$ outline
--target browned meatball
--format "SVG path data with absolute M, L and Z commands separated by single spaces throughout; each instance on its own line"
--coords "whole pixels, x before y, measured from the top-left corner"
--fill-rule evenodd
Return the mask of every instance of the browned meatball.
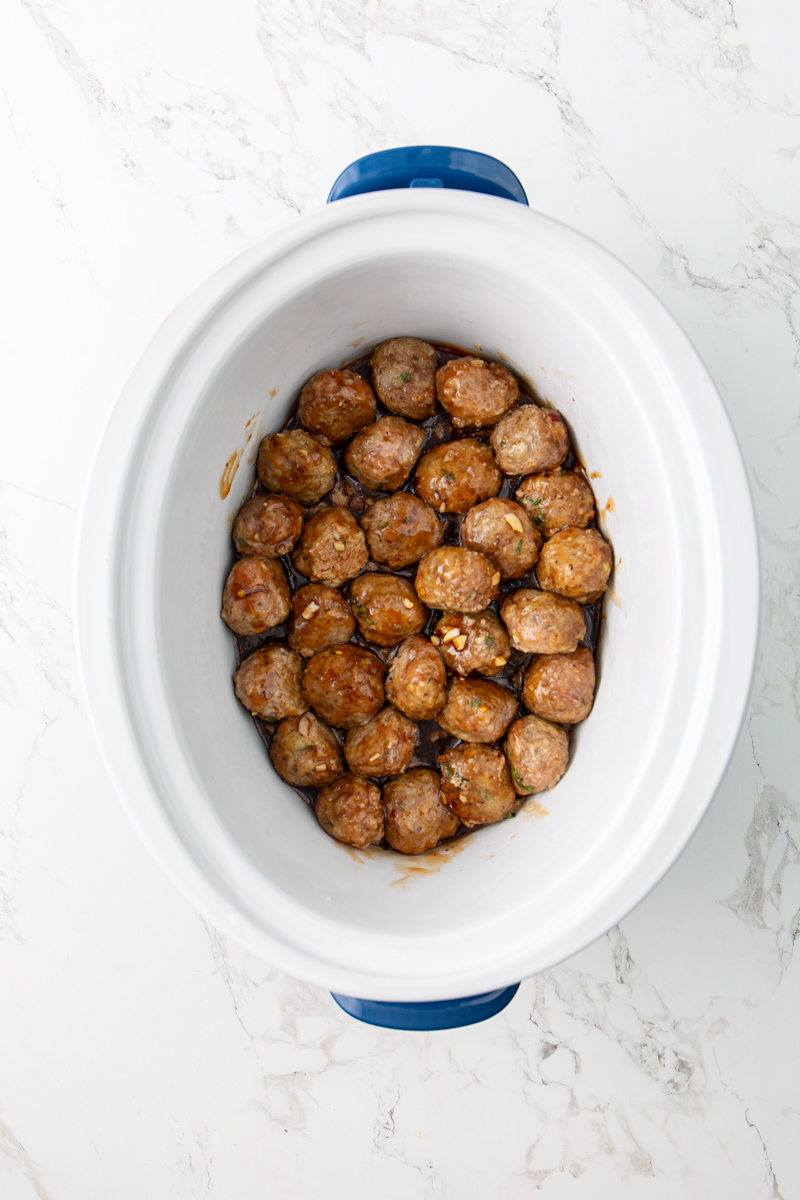
M 339 507 L 326 507 L 313 514 L 307 521 L 299 543 L 293 554 L 293 560 L 297 570 L 314 582 L 323 582 L 335 588 L 360 573 L 367 564 L 368 556 L 365 537 L 355 518 L 349 510 Z
M 306 513 L 301 504 L 286 496 L 270 494 L 257 496 L 246 502 L 240 509 L 234 522 L 232 534 L 237 550 L 242 554 L 265 557 L 279 557 L 290 552 L 301 533 Z
M 529 711 L 546 720 L 560 724 L 572 724 L 584 720 L 592 709 L 595 683 L 595 664 L 591 652 L 586 647 L 581 647 L 568 654 L 539 655 L 531 664 L 525 675 L 521 698 L 524 705 Z
M 262 441 L 259 451 L 257 465 L 258 474 L 267 491 L 282 493 L 304 504 L 315 504 L 333 487 L 337 469 L 335 460 L 329 450 L 302 429 L 294 429 L 268 435 Z
M 506 664 L 511 652 L 511 646 L 508 634 L 497 616 L 490 608 L 473 616 L 463 613 L 444 613 L 437 623 L 434 632 L 434 642 L 449 669 L 462 677 L 474 672 L 489 676 L 497 674 Z
M 475 504 L 497 494 L 502 482 L 502 476 L 490 448 L 469 437 L 437 446 L 425 454 L 418 463 L 413 482 L 414 491 L 438 512 L 465 513 Z
M 572 471 L 560 469 L 532 475 L 523 480 L 515 494 L 517 501 L 526 508 L 543 537 L 548 538 L 565 526 L 587 527 L 594 517 L 594 497 L 588 482 Z
M 308 381 L 302 389 L 298 409 L 299 420 L 302 427 L 315 436 L 325 445 L 339 445 L 344 443 L 376 417 L 376 401 L 371 389 L 362 377 L 350 371 L 331 369 L 319 372 Z
M 497 497 L 486 501 L 470 509 L 462 523 L 461 532 L 462 543 L 469 548 L 480 552 L 499 568 L 503 580 L 519 579 L 528 572 L 537 560 L 542 539 L 526 512 L 514 501 Z
M 279 725 L 272 740 L 270 758 L 278 774 L 288 783 L 296 787 L 322 786 L 328 784 L 339 775 L 343 768 L 343 762 L 340 746 L 334 734 L 315 714 L 308 712 L 301 716 L 285 719 Z
M 347 447 L 344 458 L 348 472 L 368 488 L 392 492 L 401 488 L 408 478 L 419 455 L 425 436 L 424 431 L 396 416 L 387 416 L 379 419 L 362 430 Z
M 260 634 L 278 625 L 287 618 L 290 607 L 290 590 L 284 569 L 279 560 L 254 557 L 244 557 L 237 562 L 228 575 L 223 592 L 221 617 L 234 632 L 243 636 Z
M 446 673 L 444 664 L 439 654 L 424 635 L 415 635 L 406 639 L 399 648 L 391 664 L 386 681 L 386 698 L 408 717 L 418 721 L 430 719 L 443 707 L 446 697 Z
M 319 792 L 315 807 L 318 821 L 325 832 L 339 841 L 360 849 L 381 842 L 384 830 L 384 822 L 380 787 L 346 772 L 332 784 Z
M 361 523 L 366 532 L 370 553 L 374 561 L 396 570 L 418 561 L 426 554 L 440 545 L 443 537 L 442 523 L 430 507 L 417 497 L 405 492 L 400 492 L 380 500 L 369 508 L 362 518 Z
M 541 587 L 547 591 L 557 593 L 582 604 L 592 603 L 605 593 L 612 566 L 612 554 L 610 546 L 595 528 L 582 529 L 567 526 L 543 544 L 537 569 L 537 577 Z
M 572 652 L 586 633 L 585 619 L 579 606 L 573 602 L 552 594 L 531 589 L 519 589 L 504 600 L 501 609 L 501 617 L 507 629 L 514 648 L 521 651 L 545 654 Z
M 322 718 L 330 724 L 346 729 L 365 724 L 382 707 L 384 700 L 383 676 L 386 667 L 371 651 L 357 645 L 346 644 L 324 650 L 313 656 L 308 662 L 303 681 L 304 696 Z
M 407 636 L 418 633 L 423 627 L 428 617 L 428 610 L 420 601 L 412 584 L 402 577 L 372 572 L 360 576 L 350 587 L 350 605 L 356 617 L 363 637 L 368 641 L 380 646 L 394 646 Z
M 398 778 L 388 781 L 383 787 L 384 835 L 389 845 L 400 853 L 414 855 L 430 850 L 443 840 L 455 835 L 460 823 L 455 814 L 441 803 L 441 780 L 438 771 L 421 768 L 405 772 Z
M 548 790 L 555 786 L 566 770 L 569 756 L 567 735 L 560 726 L 535 716 L 526 716 L 515 721 L 510 727 L 504 747 L 515 791 L 521 795 L 533 794 Z
M 500 572 L 482 554 L 460 547 L 440 547 L 424 557 L 419 566 L 415 581 L 416 590 L 423 602 L 431 608 L 472 613 L 479 612 L 486 608 L 497 593 L 497 588 L 500 582 Z
M 350 770 L 360 776 L 396 776 L 407 769 L 413 759 L 417 738 L 417 725 L 389 704 L 367 723 L 347 733 L 344 745 L 344 754 Z
M 519 401 L 519 386 L 513 375 L 502 365 L 473 357 L 452 360 L 439 369 L 436 376 L 437 395 L 442 406 L 450 415 L 456 428 L 493 425 Z
M 527 404 L 518 408 L 504 417 L 492 432 L 491 441 L 498 462 L 502 470 L 508 475 L 518 475 L 548 470 L 559 465 L 565 458 L 569 449 L 569 435 L 565 424 L 560 414 L 554 410 L 540 407 L 535 404 Z
M 516 797 L 509 776 L 505 758 L 498 748 L 481 744 L 469 744 L 450 749 L 438 758 L 442 773 L 441 799 L 467 827 L 497 822 L 505 817 L 515 805 Z
M 292 597 L 288 636 L 289 647 L 308 658 L 322 649 L 348 642 L 355 632 L 356 622 L 344 597 L 337 591 L 323 584 L 309 584 L 296 591 Z
M 234 676 L 235 694 L 244 706 L 256 715 L 266 720 L 273 721 L 303 714 L 309 706 L 303 695 L 302 688 L 303 665 L 301 659 L 283 643 L 273 642 L 249 655 L 241 664 Z
M 454 678 L 448 688 L 446 704 L 437 717 L 438 724 L 447 732 L 463 741 L 486 743 L 494 742 L 501 738 L 518 711 L 517 697 L 495 682 L 476 677 Z
M 371 361 L 374 388 L 380 401 L 389 411 L 414 420 L 422 420 L 433 415 L 436 407 L 435 377 L 437 368 L 437 352 L 431 345 L 414 338 L 396 338 L 385 342 L 374 351 Z

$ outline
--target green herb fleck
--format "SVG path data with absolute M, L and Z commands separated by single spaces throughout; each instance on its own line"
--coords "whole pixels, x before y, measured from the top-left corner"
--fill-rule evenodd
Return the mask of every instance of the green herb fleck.
M 455 476 L 450 472 L 446 470 L 442 472 L 442 477 L 447 479 L 454 480 Z
M 520 539 L 515 549 L 515 554 L 518 555 L 521 553 L 523 545 L 523 539 Z
M 390 526 L 390 522 L 388 521 L 384 521 L 379 527 L 381 530 L 385 529 Z
M 495 639 L 493 635 L 486 635 L 485 640 L 485 645 L 490 648 L 494 643 Z
M 475 789 L 479 794 L 483 798 L 489 800 L 493 799 L 492 793 L 488 790 L 478 785 L 475 785 Z
M 351 601 L 353 609 L 359 621 L 368 625 L 373 625 L 374 621 L 369 615 L 364 605 Z
M 476 698 L 471 701 L 470 706 L 471 708 L 475 708 L 480 706 L 482 702 L 480 698 Z
M 506 814 L 506 815 L 504 819 L 511 819 L 515 818 L 517 814 L 516 811 L 511 811 Z
M 520 777 L 516 769 L 512 765 L 511 770 L 514 779 L 519 786 L 527 789 L 528 793 L 532 792 L 534 790 L 527 785 Z
M 299 751 L 310 751 L 312 748 L 311 744 L 305 744 L 299 747 Z
M 562 468 L 560 472 L 561 477 L 569 475 L 571 473 L 567 470 Z
M 405 372 L 400 373 L 399 377 L 402 383 L 406 383 L 410 382 L 412 378 L 412 372 Z
M 412 518 L 409 516 L 404 516 L 401 523 L 405 524 L 406 523 L 411 523 Z
M 245 540 L 241 538 L 238 538 L 237 541 L 240 546 L 243 546 L 249 549 L 253 547 Z
M 323 823 L 332 828 L 334 823 L 332 819 L 328 818 L 323 818 Z

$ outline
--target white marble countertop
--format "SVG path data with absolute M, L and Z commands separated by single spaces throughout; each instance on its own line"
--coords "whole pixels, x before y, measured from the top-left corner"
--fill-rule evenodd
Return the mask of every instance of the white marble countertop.
M 426 1200 L 544 1197 L 629 1200 L 800 1198 L 800 963 L 793 947 L 800 928 L 800 735 L 797 698 L 800 331 L 800 10 L 794 0 L 431 0 L 228 0 L 224 3 L 9 0 L 0 19 L 2 437 L 0 441 L 0 695 L 3 699 L 0 812 L 0 1197 L 4 1200 L 158 1200 L 169 1197 Z M 324 992 L 282 976 L 211 929 L 162 876 L 131 829 L 105 777 L 78 694 L 71 628 L 70 574 L 78 504 L 100 427 L 134 358 L 163 316 L 193 285 L 245 243 L 322 201 L 339 170 L 363 152 L 421 141 L 490 151 L 519 173 L 533 205 L 590 233 L 643 276 L 687 330 L 719 385 L 747 461 L 762 536 L 764 617 L 752 703 L 726 778 L 703 824 L 671 874 L 621 926 L 561 967 L 524 983 L 506 1013 L 484 1025 L 436 1035 L 381 1032 L 346 1018 Z

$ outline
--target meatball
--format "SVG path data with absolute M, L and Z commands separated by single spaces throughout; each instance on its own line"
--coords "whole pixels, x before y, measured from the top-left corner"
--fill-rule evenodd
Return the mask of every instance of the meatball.
M 519 401 L 519 386 L 513 375 L 502 365 L 473 357 L 465 357 L 450 361 L 438 370 L 436 377 L 437 394 L 440 403 L 450 416 L 456 428 L 493 425 Z
M 497 683 L 481 678 L 455 678 L 448 688 L 446 704 L 437 717 L 438 724 L 447 732 L 463 741 L 486 743 L 497 741 L 501 738 L 518 711 L 518 698 Z
M 420 563 L 415 580 L 415 586 L 420 599 L 431 608 L 470 613 L 479 612 L 486 608 L 497 593 L 497 588 L 500 582 L 500 573 L 482 554 L 460 547 L 440 547 L 425 556 Z
M 460 823 L 455 814 L 440 802 L 441 782 L 439 773 L 430 769 L 419 768 L 405 772 L 400 777 L 387 782 L 383 788 L 384 836 L 391 847 L 401 853 L 415 855 L 433 849 L 441 840 L 454 836 Z
M 288 636 L 288 645 L 306 658 L 326 648 L 348 642 L 355 632 L 356 622 L 344 597 L 338 592 L 323 584 L 309 584 L 297 590 L 292 597 Z
M 273 642 L 249 655 L 241 664 L 234 676 L 235 694 L 242 704 L 255 715 L 269 721 L 281 720 L 287 717 L 298 716 L 306 711 L 309 706 L 303 695 L 302 688 L 303 665 L 301 659 L 283 643 Z
M 391 492 L 397 491 L 406 482 L 418 458 L 425 436 L 422 430 L 397 416 L 387 416 L 379 419 L 362 430 L 352 441 L 345 451 L 344 459 L 348 472 L 366 487 Z
M 330 369 L 319 372 L 306 383 L 301 392 L 298 409 L 300 425 L 325 445 L 338 445 L 343 444 L 376 418 L 376 401 L 371 389 L 362 377 L 350 371 Z
M 386 705 L 378 714 L 365 724 L 348 732 L 344 744 L 344 754 L 350 770 L 355 774 L 363 776 L 392 776 L 401 774 L 410 764 L 414 755 L 417 737 L 417 727 L 415 723 L 390 705 Z
M 315 714 L 307 712 L 301 716 L 285 719 L 278 725 L 270 749 L 270 758 L 278 774 L 288 783 L 296 787 L 322 786 L 331 782 L 343 771 L 343 761 L 340 746 L 334 734 Z
M 381 842 L 384 830 L 384 821 L 380 787 L 346 772 L 318 794 L 315 810 L 318 821 L 325 832 L 339 841 L 359 848 L 363 848 Z
M 537 577 L 541 587 L 547 591 L 557 593 L 582 604 L 591 603 L 598 599 L 606 590 L 613 563 L 611 548 L 595 528 L 585 529 L 566 527 L 544 543 L 537 568 Z
M 361 523 L 366 532 L 370 553 L 373 560 L 394 570 L 398 570 L 420 560 L 424 555 L 440 545 L 443 537 L 442 523 L 430 507 L 415 496 L 405 492 L 398 492 L 393 495 L 379 500 L 369 508 L 362 518 Z
M 558 724 L 572 724 L 585 720 L 592 708 L 595 684 L 595 665 L 591 651 L 583 646 L 570 653 L 543 655 L 537 657 L 526 672 L 521 697 L 524 706 L 535 715 Z
M 428 610 L 420 601 L 412 584 L 402 577 L 372 572 L 361 576 L 350 586 L 350 605 L 356 617 L 363 637 L 368 641 L 379 646 L 394 646 L 407 636 L 418 633 L 423 627 L 428 617 Z
M 373 653 L 363 647 L 347 643 L 340 647 L 329 648 L 314 655 L 308 662 L 303 681 L 304 697 L 322 718 L 330 724 L 346 729 L 365 724 L 384 704 L 383 678 L 386 667 Z
M 284 493 L 291 498 L 304 504 L 315 504 L 332 488 L 335 481 L 337 468 L 335 460 L 329 450 L 302 429 L 294 429 L 268 435 L 262 440 L 257 461 L 258 475 L 268 492 Z
M 473 616 L 463 613 L 444 613 L 437 623 L 434 632 L 435 643 L 447 667 L 461 677 L 476 672 L 485 675 L 495 675 L 505 666 L 511 653 L 511 645 L 507 632 L 493 610 L 487 609 Z
M 480 552 L 499 568 L 502 580 L 518 579 L 527 573 L 538 559 L 542 538 L 527 513 L 514 501 L 497 497 L 477 505 L 468 512 L 462 524 L 461 535 L 462 543 L 469 548 Z
M 491 441 L 497 460 L 502 470 L 508 475 L 519 475 L 548 470 L 559 465 L 567 455 L 569 448 L 569 435 L 562 417 L 558 412 L 531 403 L 520 407 L 503 418 L 492 432 Z
M 234 522 L 232 534 L 236 548 L 242 554 L 265 557 L 279 557 L 290 552 L 301 533 L 305 517 L 305 510 L 298 502 L 286 496 L 274 494 L 257 496 L 247 501 L 240 509 Z
M 509 730 L 504 747 L 515 791 L 522 796 L 552 789 L 563 775 L 568 765 L 568 737 L 560 726 L 535 716 L 527 716 L 514 721 Z
M 502 477 L 490 448 L 472 439 L 466 439 L 440 444 L 423 455 L 418 464 L 414 477 L 413 486 L 418 495 L 438 512 L 465 513 L 475 504 L 497 494 L 501 487 Z
M 577 604 L 562 597 L 531 589 L 519 589 L 504 600 L 501 609 L 501 617 L 507 629 L 513 646 L 519 651 L 546 654 L 570 652 L 576 649 L 579 641 L 585 636 L 586 628 L 583 612 Z
M 559 469 L 530 476 L 523 480 L 515 494 L 517 501 L 527 509 L 533 522 L 545 538 L 549 538 L 557 531 L 567 526 L 587 527 L 593 519 L 595 510 L 593 493 L 588 483 L 580 476 L 569 470 Z
M 223 590 L 221 617 L 234 633 L 244 636 L 260 634 L 282 623 L 288 615 L 290 608 L 290 590 L 285 571 L 279 560 L 247 556 L 239 560 L 230 571 Z
M 422 420 L 433 415 L 436 407 L 435 379 L 437 367 L 437 352 L 431 345 L 414 338 L 396 338 L 383 343 L 374 351 L 371 361 L 374 388 L 380 401 L 389 411 L 414 420 Z
M 294 564 L 298 571 L 314 582 L 323 582 L 332 587 L 336 587 L 357 575 L 366 567 L 368 555 L 364 534 L 353 515 L 346 509 L 339 507 L 325 507 L 312 515 L 307 521 L 299 543 L 293 555 Z
M 429 640 L 424 635 L 415 635 L 406 639 L 399 648 L 391 664 L 386 680 L 386 698 L 397 708 L 407 716 L 418 721 L 430 719 L 443 707 L 446 697 L 446 671 L 441 657 Z
M 515 805 L 516 795 L 510 780 L 505 758 L 498 748 L 481 744 L 469 744 L 450 749 L 438 758 L 442 773 L 441 797 L 444 804 L 452 810 L 467 827 L 493 823 L 503 819 Z

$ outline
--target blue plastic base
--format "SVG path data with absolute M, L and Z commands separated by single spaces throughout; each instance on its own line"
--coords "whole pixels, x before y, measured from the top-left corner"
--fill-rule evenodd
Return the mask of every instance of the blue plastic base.
M 332 993 L 333 998 L 340 1007 L 351 1016 L 366 1023 L 390 1029 L 418 1031 L 451 1029 L 480 1022 L 497 1014 L 507 1006 L 518 990 L 519 983 L 505 988 L 474 996 L 450 1000 L 416 1003 L 371 1001 Z
M 430 187 L 471 191 L 497 196 L 526 205 L 528 201 L 520 180 L 506 165 L 491 156 L 456 147 L 421 145 L 395 148 L 364 156 L 348 166 L 335 181 L 328 197 L 328 203 L 359 194 L 388 189 Z

